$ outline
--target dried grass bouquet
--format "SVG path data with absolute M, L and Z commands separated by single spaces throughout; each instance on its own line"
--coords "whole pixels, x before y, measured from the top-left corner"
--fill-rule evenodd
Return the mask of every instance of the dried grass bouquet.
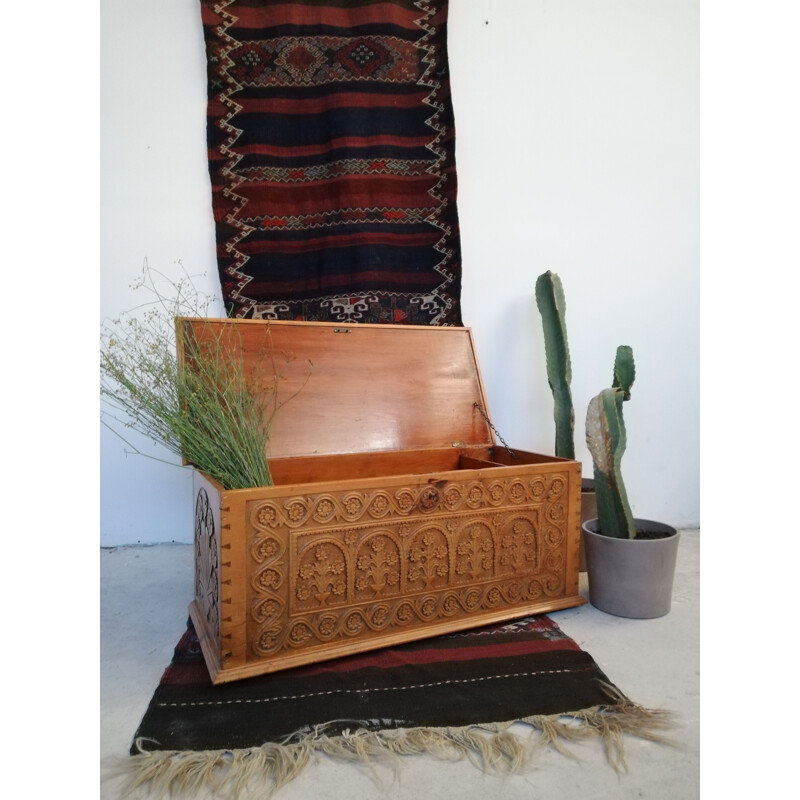
M 214 300 L 198 294 L 188 273 L 176 281 L 145 265 L 141 278 L 131 287 L 144 295 L 142 304 L 101 326 L 101 394 L 103 401 L 102 421 L 136 453 L 142 453 L 124 437 L 123 428 L 134 429 L 170 450 L 229 489 L 272 485 L 266 450 L 272 421 L 279 408 L 291 398 L 279 400 L 279 388 L 283 375 L 273 352 L 269 326 L 265 326 L 264 341 L 254 360 L 245 367 L 241 345 L 231 344 L 230 334 L 223 342 L 219 327 L 202 325 Z M 193 336 L 184 336 L 179 344 L 176 340 L 177 318 L 201 318 Z M 293 359 L 285 355 L 283 367 Z M 177 356 L 180 343 L 184 358 Z

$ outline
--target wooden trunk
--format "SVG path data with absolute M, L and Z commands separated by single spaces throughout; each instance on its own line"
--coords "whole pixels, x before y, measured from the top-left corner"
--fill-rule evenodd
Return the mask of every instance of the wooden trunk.
M 275 416 L 269 446 L 274 486 L 229 491 L 196 470 L 194 479 L 196 590 L 190 611 L 213 682 L 219 683 L 582 603 L 578 588 L 581 470 L 578 462 L 497 446 L 480 409 L 487 410 L 470 329 L 380 325 L 339 326 L 327 323 L 183 320 L 181 325 L 225 326 L 249 354 L 262 344 L 266 325 L 277 361 L 292 353 L 281 387 L 287 397 L 300 390 Z

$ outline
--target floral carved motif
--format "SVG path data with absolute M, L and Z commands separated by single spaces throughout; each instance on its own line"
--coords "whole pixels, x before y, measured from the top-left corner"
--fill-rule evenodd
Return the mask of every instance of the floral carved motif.
M 544 477 L 538 476 L 530 480 L 530 488 L 532 495 L 532 497 L 535 501 L 540 502 L 544 499 L 547 487 L 547 483 Z
M 466 527 L 457 537 L 455 573 L 458 581 L 475 581 L 491 577 L 494 563 L 494 544 L 491 527 L 484 522 L 474 522 Z
M 256 604 L 253 611 L 253 616 L 256 621 L 260 623 L 270 623 L 276 621 L 283 611 L 283 604 L 272 598 L 269 598 Z
M 428 527 L 419 532 L 410 542 L 408 557 L 408 584 L 410 588 L 415 589 L 423 588 L 427 590 L 445 584 L 449 571 L 449 552 L 447 536 L 440 528 Z
M 316 504 L 314 515 L 315 520 L 324 523 L 334 517 L 336 510 L 335 504 L 332 498 L 322 497 Z
M 444 501 L 448 509 L 455 510 L 460 505 L 463 498 L 462 488 L 457 484 L 452 484 L 444 491 L 443 495 Z
M 268 592 L 274 592 L 279 589 L 283 581 L 283 576 L 281 572 L 271 567 L 259 571 L 255 579 L 255 583 L 258 589 Z
M 259 563 L 271 561 L 280 554 L 282 549 L 280 541 L 273 536 L 257 539 L 252 550 L 254 559 Z
M 505 496 L 505 488 L 501 482 L 495 482 L 488 487 L 489 494 L 493 503 L 501 503 Z
M 528 517 L 515 517 L 504 529 L 500 542 L 498 562 L 499 572 L 517 574 L 529 571 L 536 566 L 538 545 L 535 526 Z
M 398 510 L 402 513 L 407 513 L 413 509 L 416 500 L 415 493 L 408 489 L 403 489 L 395 494 L 395 498 Z
M 301 606 L 313 604 L 323 607 L 344 602 L 346 598 L 346 562 L 344 552 L 341 546 L 334 542 L 326 541 L 308 547 L 301 557 L 295 591 L 295 596 Z
M 258 507 L 254 515 L 254 522 L 257 527 L 263 530 L 267 530 L 278 526 L 278 517 L 279 513 L 278 509 L 274 504 L 266 503 Z
M 472 509 L 476 509 L 480 507 L 484 500 L 484 489 L 480 483 L 474 483 L 469 489 L 467 493 L 466 504 Z
M 400 547 L 388 534 L 378 534 L 368 537 L 358 550 L 355 563 L 355 595 L 357 599 L 371 599 L 379 596 L 395 594 L 400 590 Z
M 370 516 L 377 518 L 381 518 L 390 512 L 391 506 L 391 501 L 388 495 L 382 492 L 376 494 L 371 500 L 368 508 Z
M 219 640 L 220 633 L 218 536 L 210 503 L 206 490 L 201 487 L 197 493 L 195 504 L 194 529 L 195 564 L 195 597 L 206 618 L 210 629 Z

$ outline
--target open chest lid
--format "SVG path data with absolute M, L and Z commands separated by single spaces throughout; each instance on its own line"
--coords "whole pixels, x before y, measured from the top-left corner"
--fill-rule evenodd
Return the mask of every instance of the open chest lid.
M 271 351 L 268 378 L 276 371 L 281 375 L 277 399 L 282 402 L 270 429 L 269 458 L 466 446 L 494 445 L 491 429 L 475 404 L 488 413 L 470 328 L 443 327 L 246 320 L 178 319 L 179 343 L 190 329 L 198 338 L 213 336 L 218 341 L 243 350 L 245 371 Z

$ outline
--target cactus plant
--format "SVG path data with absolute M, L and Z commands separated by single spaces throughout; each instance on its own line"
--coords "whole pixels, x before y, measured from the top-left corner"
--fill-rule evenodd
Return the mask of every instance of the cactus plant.
M 630 399 L 630 389 L 635 377 L 635 371 L 632 349 L 626 346 L 621 346 L 617 349 L 612 387 L 602 391 L 589 402 L 586 421 L 586 442 L 593 459 L 599 530 L 604 535 L 619 538 L 636 538 L 636 528 L 621 473 L 620 462 L 626 447 L 626 432 L 622 412 L 623 402 Z
M 570 388 L 571 378 L 571 366 L 565 319 L 565 298 L 562 284 L 558 275 L 548 270 L 537 278 L 535 289 L 536 302 L 542 318 L 544 334 L 547 376 L 554 400 L 554 415 L 556 428 L 555 449 L 555 456 L 570 459 L 575 459 L 574 436 L 574 410 Z

